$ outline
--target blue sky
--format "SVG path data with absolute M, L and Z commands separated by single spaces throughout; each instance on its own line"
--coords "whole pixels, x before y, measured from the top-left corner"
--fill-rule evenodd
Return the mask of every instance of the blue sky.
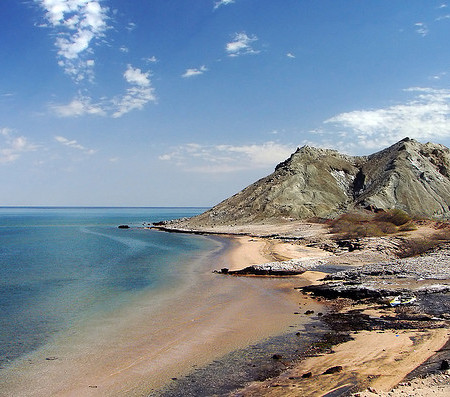
M 1 0 L 0 11 L 0 205 L 203 206 L 213 205 L 273 170 L 274 166 L 304 144 L 331 148 L 357 155 L 370 154 L 407 136 L 423 142 L 431 141 L 450 146 L 450 2 L 427 0 L 113 0 Z

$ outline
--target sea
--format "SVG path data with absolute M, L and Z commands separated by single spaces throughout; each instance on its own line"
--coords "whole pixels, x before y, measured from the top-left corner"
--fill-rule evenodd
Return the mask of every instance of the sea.
M 135 301 L 138 294 L 146 294 L 172 288 L 182 281 L 183 268 L 204 252 L 218 248 L 218 241 L 199 236 L 160 232 L 146 228 L 153 222 L 197 215 L 206 208 L 56 208 L 6 207 L 0 209 L 0 372 L 19 359 L 51 342 L 56 335 L 102 314 L 110 313 Z M 130 225 L 129 229 L 117 228 L 123 224 Z

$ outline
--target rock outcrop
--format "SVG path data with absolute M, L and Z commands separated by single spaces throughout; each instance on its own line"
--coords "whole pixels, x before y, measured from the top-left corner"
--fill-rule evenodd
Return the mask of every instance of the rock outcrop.
M 334 150 L 322 149 L 306 146 L 300 148 L 288 159 L 278 165 L 272 174 L 256 182 L 202 214 L 189 220 L 191 227 L 195 226 L 254 223 L 276 219 L 305 219 L 313 217 L 333 218 L 342 213 L 358 208 L 400 209 L 414 216 L 442 219 L 450 219 L 450 151 L 445 146 L 431 143 L 422 144 L 409 138 L 405 138 L 388 148 L 369 156 L 347 156 Z

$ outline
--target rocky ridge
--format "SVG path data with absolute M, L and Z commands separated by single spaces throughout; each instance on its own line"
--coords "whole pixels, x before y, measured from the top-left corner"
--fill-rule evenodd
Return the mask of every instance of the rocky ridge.
M 322 149 L 306 146 L 300 148 L 285 161 L 277 165 L 274 172 L 256 182 L 202 214 L 181 223 L 178 227 L 186 227 L 197 228 L 220 225 L 235 225 L 279 220 L 306 219 L 314 217 L 332 218 L 342 213 L 360 208 L 381 209 L 401 209 L 414 216 L 441 219 L 450 219 L 450 150 L 442 145 L 430 143 L 423 144 L 409 138 L 405 138 L 388 148 L 368 156 L 348 156 L 331 149 Z

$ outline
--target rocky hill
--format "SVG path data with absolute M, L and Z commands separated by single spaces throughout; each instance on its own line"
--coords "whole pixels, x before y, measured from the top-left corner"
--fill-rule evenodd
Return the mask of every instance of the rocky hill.
M 443 219 L 450 219 L 450 151 L 445 146 L 431 143 L 422 144 L 408 137 L 388 148 L 369 156 L 348 156 L 333 150 L 316 148 L 307 146 L 300 148 L 288 159 L 278 165 L 272 174 L 256 182 L 202 214 L 189 220 L 190 227 L 234 224 L 255 223 L 283 218 L 304 219 L 315 217 L 333 218 L 341 213 L 357 208 L 401 209 L 414 216 Z

